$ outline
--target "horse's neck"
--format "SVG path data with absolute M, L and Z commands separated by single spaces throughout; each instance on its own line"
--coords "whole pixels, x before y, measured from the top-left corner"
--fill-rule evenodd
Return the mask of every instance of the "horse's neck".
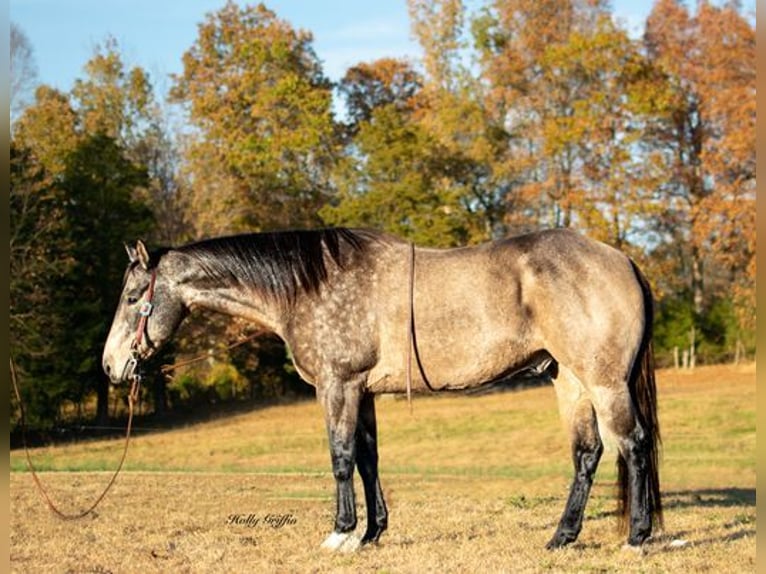
M 247 320 L 278 334 L 282 332 L 282 314 L 278 304 L 258 295 L 251 290 L 240 286 L 222 286 L 218 287 L 210 286 L 208 281 L 201 280 L 197 281 L 191 280 L 180 286 L 182 299 L 189 309 L 200 308 L 217 312 Z

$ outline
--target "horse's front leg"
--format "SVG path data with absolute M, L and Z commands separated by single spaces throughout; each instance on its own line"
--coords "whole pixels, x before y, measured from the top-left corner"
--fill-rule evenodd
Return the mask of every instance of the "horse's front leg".
M 336 515 L 333 531 L 323 543 L 322 547 L 330 550 L 348 552 L 358 550 L 361 541 L 352 535 L 357 523 L 353 477 L 356 459 L 356 432 L 363 379 L 351 380 L 334 379 L 323 385 L 318 385 L 318 397 L 324 408 L 329 441 L 333 473 L 336 483 Z

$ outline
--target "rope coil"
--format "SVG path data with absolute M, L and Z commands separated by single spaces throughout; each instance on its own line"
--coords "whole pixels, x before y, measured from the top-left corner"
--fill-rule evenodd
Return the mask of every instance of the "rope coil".
M 34 481 L 41 495 L 50 509 L 63 520 L 75 520 L 83 518 L 95 510 L 112 487 L 125 462 L 130 441 L 134 408 L 140 388 L 140 376 L 136 375 L 132 379 L 131 387 L 128 398 L 129 410 L 124 447 L 119 464 L 103 491 L 87 509 L 78 513 L 67 513 L 63 511 L 55 504 L 40 480 L 37 470 L 33 464 L 27 442 L 27 432 L 25 411 L 18 384 L 15 365 L 12 357 L 10 357 L 10 365 L 13 388 L 19 405 L 22 433 L 22 440 L 26 457 L 27 465 Z

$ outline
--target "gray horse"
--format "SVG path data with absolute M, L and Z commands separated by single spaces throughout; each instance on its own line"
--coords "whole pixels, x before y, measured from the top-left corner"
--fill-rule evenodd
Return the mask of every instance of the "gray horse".
M 300 376 L 314 387 L 324 411 L 337 490 L 334 529 L 322 546 L 345 551 L 378 541 L 387 526 L 388 514 L 379 480 L 374 394 L 467 389 L 493 383 L 526 370 L 543 371 L 553 379 L 562 417 L 571 434 L 574 477 L 565 509 L 548 548 L 559 548 L 577 539 L 593 478 L 607 437 L 617 445 L 620 513 L 629 545 L 640 546 L 662 520 L 658 467 L 659 434 L 651 339 L 653 305 L 649 285 L 632 260 L 613 248 L 565 230 L 552 230 L 459 249 L 422 249 L 391 236 L 368 230 L 329 229 L 230 236 L 149 253 L 142 242 L 128 248 L 130 263 L 125 274 L 123 291 L 104 350 L 103 367 L 114 383 L 131 378 L 137 365 L 169 340 L 190 309 L 200 307 L 249 320 L 279 335 L 288 346 Z M 360 540 L 352 535 L 357 523 L 353 478 L 355 466 L 362 478 L 367 512 L 366 530 Z

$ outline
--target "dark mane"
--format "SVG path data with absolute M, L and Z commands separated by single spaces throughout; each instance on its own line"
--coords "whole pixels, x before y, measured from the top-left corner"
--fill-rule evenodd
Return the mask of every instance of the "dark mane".
M 246 234 L 208 239 L 181 247 L 177 251 L 191 257 L 210 279 L 230 284 L 251 287 L 268 296 L 289 304 L 293 302 L 300 292 L 316 292 L 328 277 L 328 261 L 343 268 L 353 253 L 363 253 L 369 244 L 380 237 L 374 232 L 341 228 Z

